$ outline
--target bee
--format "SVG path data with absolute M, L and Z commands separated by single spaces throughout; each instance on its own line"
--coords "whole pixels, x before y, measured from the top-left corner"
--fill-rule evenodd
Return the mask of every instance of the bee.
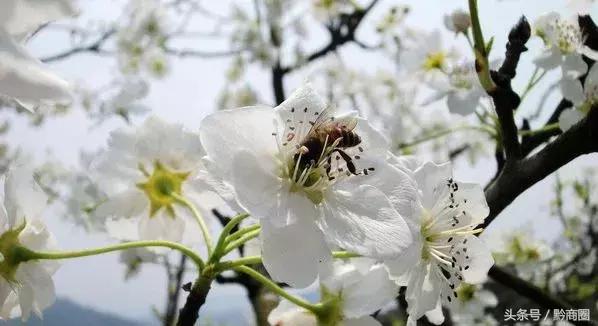
M 324 153 L 334 146 L 329 154 L 336 152 L 345 162 L 348 170 L 351 174 L 358 175 L 353 159 L 343 150 L 357 146 L 362 142 L 361 137 L 353 131 L 357 124 L 357 119 L 353 116 L 349 116 L 335 119 L 332 115 L 333 110 L 329 107 L 324 110 L 312 124 L 310 129 L 299 145 L 298 151 L 294 157 L 295 162 L 300 159 L 299 165 L 302 170 L 310 165 L 314 165 L 322 159 Z M 331 167 L 332 154 L 327 157 L 327 173 L 329 174 Z

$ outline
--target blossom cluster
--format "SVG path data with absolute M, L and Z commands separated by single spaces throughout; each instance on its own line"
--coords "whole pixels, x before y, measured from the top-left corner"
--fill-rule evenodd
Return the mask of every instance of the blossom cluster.
M 121 259 L 128 264 L 131 276 L 142 261 L 155 262 L 164 251 L 144 248 L 154 246 L 180 250 L 196 262 L 200 276 L 210 280 L 226 266 L 246 271 L 240 262 L 262 263 L 270 279 L 297 289 L 319 286 L 321 302 L 316 306 L 288 294 L 270 314 L 267 320 L 274 325 L 380 325 L 371 315 L 390 304 L 403 288 L 409 326 L 425 316 L 433 325 L 444 322 L 443 309 L 450 311 L 454 322 L 464 324 L 493 323 L 484 313 L 484 308 L 497 306 L 496 296 L 482 286 L 495 260 L 479 234 L 490 211 L 481 185 L 455 179 L 451 162 L 436 162 L 396 152 L 396 140 L 405 137 L 398 131 L 408 119 L 372 104 L 371 120 L 358 111 L 345 111 L 322 99 L 319 88 L 307 80 L 277 106 L 236 106 L 256 102 L 257 95 L 247 85 L 236 99 L 224 95 L 221 102 L 229 108 L 209 114 L 192 130 L 152 115 L 139 125 L 113 130 L 106 147 L 84 158 L 87 173 L 70 175 L 67 208 L 86 227 L 104 231 L 122 243 L 105 249 L 66 253 L 54 252 L 54 240 L 40 217 L 48 201 L 41 185 L 44 178 L 24 164 L 16 164 L 5 174 L 3 200 L 0 206 L 0 317 L 4 319 L 40 315 L 55 299 L 52 276 L 58 267 L 54 260 L 124 249 Z M 367 88 L 370 80 L 351 75 L 340 88 L 349 93 L 358 90 L 366 94 L 366 102 L 376 103 L 381 92 L 398 106 L 426 105 L 444 99 L 451 113 L 465 118 L 476 114 L 483 126 L 476 128 L 498 137 L 486 121 L 497 119 L 483 109 L 486 93 L 470 60 L 443 46 L 439 32 L 405 34 L 405 50 L 398 54 L 402 63 L 401 75 L 426 84 L 433 91 L 421 104 L 402 93 L 415 92 L 415 88 L 399 88 L 395 79 L 381 74 L 385 87 Z M 71 86 L 27 53 L 22 44 L 39 26 L 77 13 L 69 1 L 51 1 L 35 4 L 26 1 L 6 0 L 0 7 L 0 95 L 31 109 L 37 105 L 71 100 Z M 589 67 L 583 58 L 597 60 L 598 55 L 585 45 L 579 25 L 552 13 L 538 19 L 534 30 L 546 47 L 535 63 L 543 72 L 559 67 L 563 75 L 559 82 L 563 96 L 574 105 L 558 118 L 561 130 L 572 128 L 598 103 L 598 67 Z M 167 71 L 165 42 L 170 29 L 158 0 L 132 0 L 129 18 L 117 34 L 121 69 L 137 73 L 143 68 L 160 77 Z M 531 243 L 522 233 L 512 233 L 507 240 L 508 252 L 496 255 L 507 264 L 517 264 L 522 275 L 552 253 Z M 121 82 L 124 86 L 107 101 L 105 111 L 128 118 L 128 114 L 148 111 L 135 103 L 149 92 L 147 82 L 130 76 Z M 280 68 L 279 48 L 271 52 L 259 26 L 243 23 L 231 41 L 248 49 L 252 60 Z M 354 1 L 312 1 L 315 19 L 331 24 L 357 9 Z M 215 246 L 203 217 L 216 207 L 238 213 L 224 228 Z M 469 39 L 470 15 L 462 10 L 445 17 L 446 28 Z M 377 30 L 385 38 L 393 27 L 401 23 L 408 10 L 396 7 Z M 235 261 L 219 262 L 236 246 L 246 243 L 254 254 Z M 272 26 L 280 28 L 275 13 L 282 13 L 283 2 L 271 2 L 268 9 Z M 209 255 L 205 261 L 191 249 L 199 247 Z M 250 216 L 254 224 L 239 229 L 242 220 Z M 390 140 L 379 128 L 394 129 Z M 251 20 L 240 13 L 239 21 Z M 259 236 L 257 244 L 246 242 Z

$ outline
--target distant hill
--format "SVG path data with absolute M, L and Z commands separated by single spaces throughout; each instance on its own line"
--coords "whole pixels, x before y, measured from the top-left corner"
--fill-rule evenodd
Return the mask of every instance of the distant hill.
M 82 306 L 69 300 L 59 298 L 51 307 L 44 311 L 43 321 L 33 316 L 25 323 L 20 322 L 22 320 L 0 321 L 0 325 L 15 326 L 25 325 L 28 326 L 79 326 L 83 325 L 88 326 L 138 326 L 147 325 L 147 322 L 139 322 L 128 320 L 112 314 L 95 311 L 91 308 Z

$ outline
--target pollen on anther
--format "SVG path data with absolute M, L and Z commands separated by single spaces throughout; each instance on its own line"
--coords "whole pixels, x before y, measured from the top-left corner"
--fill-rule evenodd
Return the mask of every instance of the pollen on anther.
M 293 108 L 295 107 L 291 108 L 291 112 L 294 113 L 295 112 L 295 108 Z
M 358 147 L 358 149 L 361 153 L 362 152 L 364 151 L 362 147 Z
M 308 108 L 306 106 L 304 109 L 304 112 L 307 112 L 308 110 Z
M 360 156 L 359 155 L 355 155 L 354 158 L 356 159 L 360 159 Z

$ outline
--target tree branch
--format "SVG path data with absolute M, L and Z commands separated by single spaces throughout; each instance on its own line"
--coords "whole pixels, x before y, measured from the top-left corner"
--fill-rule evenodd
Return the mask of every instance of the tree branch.
M 348 15 L 342 15 L 340 23 L 336 26 L 331 26 L 328 28 L 330 35 L 330 42 L 320 49 L 307 56 L 305 59 L 290 66 L 280 67 L 282 74 L 286 74 L 322 57 L 335 50 L 348 42 L 355 41 L 355 35 L 357 30 L 364 18 L 371 10 L 375 6 L 379 0 L 372 0 L 369 5 L 362 9 L 357 9 L 352 13 Z M 361 42 L 357 42 L 357 44 L 362 44 Z
M 177 324 L 179 326 L 194 326 L 199 316 L 199 310 L 205 302 L 208 294 L 210 290 L 213 279 L 212 276 L 208 275 L 202 274 L 193 285 L 190 290 L 184 306 L 180 309 Z
M 518 129 L 514 120 L 514 112 L 520 104 L 520 97 L 512 90 L 511 81 L 516 75 L 516 71 L 521 53 L 527 51 L 525 44 L 529 39 L 531 34 L 531 28 L 526 18 L 523 15 L 518 22 L 510 31 L 506 48 L 505 59 L 502 65 L 498 71 L 491 71 L 491 76 L 496 85 L 489 93 L 493 100 L 498 118 L 500 123 L 502 146 L 506 155 L 506 164 L 518 159 L 521 155 L 520 145 L 518 138 Z
M 519 195 L 536 183 L 579 156 L 598 151 L 598 107 L 593 107 L 585 118 L 566 132 L 562 134 L 537 153 L 527 158 L 515 162 L 511 165 L 505 167 L 496 180 L 489 185 L 485 192 L 486 198 L 490 208 L 490 214 L 486 219 L 482 226 L 487 227 L 501 211 L 505 208 Z
M 573 306 L 566 302 L 558 298 L 544 292 L 543 290 L 536 286 L 511 274 L 502 268 L 495 265 L 490 270 L 488 274 L 493 280 L 502 285 L 513 290 L 520 295 L 527 298 L 532 301 L 537 303 L 544 308 L 549 309 L 573 309 Z M 592 322 L 568 320 L 575 325 L 592 325 Z
M 106 31 L 94 42 L 90 44 L 86 45 L 82 45 L 74 47 L 61 53 L 42 58 L 39 60 L 45 63 L 57 61 L 62 60 L 73 55 L 82 53 L 86 52 L 103 53 L 105 52 L 101 48 L 105 42 L 107 42 L 117 31 L 113 28 Z

